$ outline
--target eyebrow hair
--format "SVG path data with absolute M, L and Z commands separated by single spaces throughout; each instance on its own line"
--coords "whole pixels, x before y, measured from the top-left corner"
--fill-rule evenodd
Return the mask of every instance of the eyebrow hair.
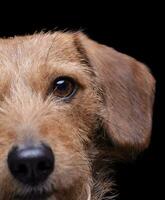
M 77 51 L 79 54 L 80 63 L 84 65 L 88 66 L 89 72 L 90 72 L 92 76 L 96 77 L 96 75 L 92 65 L 91 64 L 89 59 L 87 55 L 87 53 L 85 49 L 81 43 L 78 37 L 77 33 L 76 32 L 73 36 L 73 40 L 74 46 L 75 46 Z
M 55 40 L 57 37 L 57 35 L 55 35 L 52 39 L 52 41 L 49 48 L 48 49 L 45 60 L 45 64 L 46 64 L 48 60 L 49 54 L 53 46 L 53 44 Z

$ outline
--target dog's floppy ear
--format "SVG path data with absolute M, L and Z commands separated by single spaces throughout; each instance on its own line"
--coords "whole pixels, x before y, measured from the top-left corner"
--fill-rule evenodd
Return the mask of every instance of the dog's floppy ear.
M 152 124 L 152 110 L 154 98 L 155 82 L 147 67 L 143 64 L 132 58 L 104 45 L 99 44 L 96 42 L 90 39 L 82 33 L 78 33 L 78 37 L 91 66 L 96 74 L 96 76 L 101 85 L 104 92 L 105 104 L 105 108 L 102 116 L 107 132 L 114 143 L 120 147 L 129 147 L 134 149 L 138 151 L 143 149 L 147 147 L 149 143 Z

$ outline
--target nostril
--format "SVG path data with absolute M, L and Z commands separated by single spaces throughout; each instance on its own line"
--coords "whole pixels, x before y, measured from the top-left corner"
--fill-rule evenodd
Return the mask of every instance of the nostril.
M 40 183 L 45 181 L 52 172 L 54 168 L 54 156 L 52 151 L 48 146 L 44 145 L 41 145 L 36 147 L 20 148 L 22 149 L 17 148 L 13 148 L 9 154 L 8 157 L 8 166 L 11 173 L 16 179 L 25 184 L 32 185 L 36 185 Z
M 42 161 L 38 163 L 37 169 L 42 172 L 45 172 L 43 171 L 48 172 L 46 171 L 51 170 L 52 166 L 53 165 L 49 162 Z
M 13 168 L 14 173 L 21 174 L 19 175 L 24 175 L 28 174 L 28 169 L 26 165 L 24 164 L 18 164 L 20 165 L 15 165 L 15 168 Z

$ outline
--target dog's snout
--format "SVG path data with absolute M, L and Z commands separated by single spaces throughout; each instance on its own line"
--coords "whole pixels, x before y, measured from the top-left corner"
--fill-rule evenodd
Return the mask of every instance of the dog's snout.
M 54 156 L 52 151 L 51 148 L 45 145 L 41 145 L 37 147 L 20 148 L 16 147 L 11 150 L 8 156 L 8 166 L 11 173 L 14 177 L 16 179 L 22 183 L 28 185 L 35 186 L 33 185 L 38 185 L 46 180 L 51 173 L 53 172 L 54 166 Z

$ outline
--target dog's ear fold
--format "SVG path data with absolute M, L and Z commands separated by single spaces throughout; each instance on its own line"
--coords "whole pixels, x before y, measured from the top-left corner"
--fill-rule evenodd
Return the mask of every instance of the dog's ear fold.
M 154 98 L 155 82 L 147 67 L 143 64 L 132 58 L 104 45 L 99 44 L 90 39 L 82 33 L 78 33 L 78 37 L 91 66 L 93 67 L 99 82 L 104 92 L 105 102 L 105 107 L 104 111 L 102 115 L 104 125 L 110 137 L 114 144 L 120 147 L 128 147 L 138 151 L 142 150 L 147 147 L 149 143 L 152 123 L 152 110 Z

